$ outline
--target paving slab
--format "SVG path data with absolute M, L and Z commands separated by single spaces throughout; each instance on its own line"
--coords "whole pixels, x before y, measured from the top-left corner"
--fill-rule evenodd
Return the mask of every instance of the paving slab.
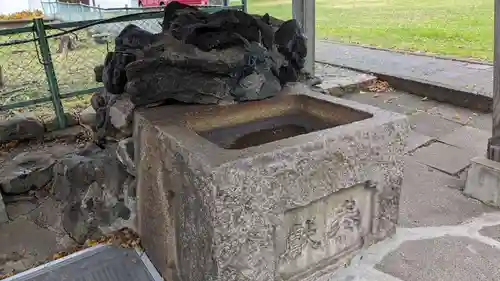
M 426 110 L 427 113 L 433 115 L 441 117 L 445 119 L 465 125 L 469 124 L 474 117 L 478 115 L 477 113 L 469 109 L 455 106 L 453 105 L 442 103 L 437 103 L 435 106 Z
M 409 116 L 409 121 L 412 129 L 421 134 L 433 137 L 439 137 L 447 134 L 453 131 L 461 126 L 461 124 L 436 116 L 431 115 L 424 112 L 419 112 Z
M 414 131 L 410 131 L 409 135 L 408 136 L 407 142 L 405 150 L 405 153 L 412 152 L 417 149 L 427 144 L 428 144 L 436 138 L 434 138 L 420 134 Z
M 401 195 L 399 225 L 403 227 L 420 227 L 431 226 L 454 225 L 459 224 L 471 218 L 479 216 L 486 212 L 491 212 L 497 209 L 486 206 L 477 200 L 464 196 L 455 186 L 460 184 L 460 180 L 436 170 L 428 167 L 415 161 L 412 156 L 405 156 L 405 166 L 402 191 Z
M 470 159 L 474 157 L 475 153 L 446 144 L 437 142 L 418 149 L 413 154 L 414 160 L 421 163 L 444 172 L 451 175 L 456 175 L 465 168 L 470 165 Z
M 492 131 L 492 114 L 476 113 L 470 118 L 470 122 L 468 124 L 469 126 L 488 131 Z
M 500 280 L 500 249 L 494 247 L 466 237 L 456 237 L 446 236 L 433 239 L 410 241 L 406 241 L 396 250 L 385 257 L 382 262 L 376 265 L 376 269 L 405 281 L 453 281 L 462 280 L 487 281 Z
M 34 210 L 37 206 L 38 205 L 34 202 L 30 201 L 18 201 L 20 202 L 9 203 L 6 205 L 6 209 L 10 219 L 13 220 L 19 217 L 27 214 Z
M 488 226 L 483 228 L 478 232 L 482 235 L 493 239 L 500 242 L 500 225 L 496 225 L 492 226 Z
M 46 229 L 41 228 L 32 222 L 23 218 L 19 218 L 12 221 L 0 225 L 0 256 L 7 257 L 0 266 L 3 270 L 0 271 L 9 271 L 14 263 L 16 267 L 21 263 L 26 267 L 30 266 L 30 264 L 42 261 L 54 253 L 61 249 L 57 235 L 53 232 Z M 18 270 L 20 268 L 14 268 Z
M 474 152 L 478 156 L 485 156 L 487 148 L 488 140 L 491 136 L 491 131 L 487 131 L 468 126 L 460 127 L 452 132 L 439 138 L 441 142 L 460 148 Z

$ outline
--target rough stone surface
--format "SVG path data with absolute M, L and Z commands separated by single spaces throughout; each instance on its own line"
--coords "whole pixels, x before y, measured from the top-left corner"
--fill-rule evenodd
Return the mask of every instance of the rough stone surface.
M 2 195 L 0 192 L 0 223 L 8 222 L 9 218 L 7 214 L 6 207 L 3 201 Z
M 485 203 L 493 206 L 500 207 L 500 163 L 488 159 L 484 157 L 477 157 L 472 159 L 471 160 L 471 166 L 468 172 L 466 186 L 464 190 L 464 193 Z
M 412 129 L 421 134 L 433 137 L 440 137 L 445 135 L 462 126 L 458 123 L 451 121 L 445 119 L 437 116 L 433 116 L 429 114 L 423 112 L 419 112 L 410 116 L 409 119 Z
M 482 228 L 479 232 L 481 235 L 486 236 L 500 242 L 500 225 L 496 225 L 492 226 L 489 226 Z
M 44 125 L 32 114 L 19 114 L 12 118 L 0 121 L 0 142 L 7 142 L 13 140 L 23 140 L 34 139 L 43 137 L 45 130 Z
M 38 221 L 45 227 L 51 227 L 56 231 L 63 228 L 76 242 L 83 243 L 86 239 L 95 238 L 111 231 L 117 230 L 125 226 L 135 229 L 135 217 L 130 216 L 135 213 L 135 209 L 130 211 L 129 207 L 136 207 L 131 201 L 135 200 L 135 185 L 130 183 L 134 180 L 128 180 L 128 174 L 116 158 L 116 146 L 111 146 L 105 150 L 95 146 L 90 146 L 82 151 L 67 156 L 54 166 L 54 179 L 52 189 L 52 195 L 61 203 L 55 204 L 50 204 L 51 208 L 55 208 L 55 213 L 62 213 L 60 218 L 53 218 L 45 222 L 43 217 Z M 51 212 L 46 211 L 44 217 Z M 126 197 L 133 196 L 133 198 Z
M 474 152 L 478 156 L 485 156 L 487 148 L 488 140 L 491 136 L 491 132 L 482 130 L 472 127 L 467 126 L 463 126 L 448 134 L 441 137 L 440 140 L 441 141 L 448 144 Z
M 263 118 L 262 113 L 281 115 L 293 97 L 287 95 L 259 102 L 260 106 L 242 104 L 226 107 L 169 107 L 141 110 L 135 117 L 136 152 L 138 163 L 139 231 L 142 243 L 152 261 L 166 279 L 179 277 L 183 280 L 205 280 L 211 278 L 225 280 L 275 280 L 275 275 L 314 277 L 304 266 L 308 266 L 319 275 L 323 273 L 318 262 L 327 261 L 340 253 L 347 255 L 336 262 L 329 260 L 330 269 L 337 267 L 360 248 L 393 234 L 397 221 L 399 190 L 402 178 L 404 142 L 409 127 L 404 116 L 348 101 L 308 92 L 303 92 L 321 101 L 306 100 L 312 103 L 307 108 L 316 112 L 336 112 L 338 120 L 352 120 L 353 115 L 337 104 L 372 113 L 374 117 L 340 127 L 285 139 L 241 150 L 223 149 L 185 128 L 186 116 L 191 115 L 190 127 L 202 131 L 214 126 L 221 126 L 221 120 L 233 120 L 239 116 Z M 305 243 L 303 249 L 312 260 L 305 261 L 300 251 L 296 252 L 290 247 L 296 243 Z M 378 202 L 377 213 L 371 213 L 367 208 L 371 204 L 362 200 L 376 195 L 372 202 Z M 330 255 L 324 251 L 328 247 Z
M 471 198 L 468 198 L 453 186 L 458 183 L 458 179 L 455 178 L 416 162 L 411 156 L 405 156 L 405 170 L 403 180 L 403 185 L 401 195 L 399 225 L 403 227 L 421 227 L 432 226 L 453 225 L 458 224 L 487 212 L 495 210 L 486 206 L 480 202 Z
M 15 157 L 10 165 L 1 169 L 1 174 L 0 185 L 3 192 L 7 194 L 18 194 L 26 192 L 30 190 L 40 188 L 48 184 L 52 177 L 52 171 L 55 161 L 51 153 L 39 152 L 35 153 L 31 152 L 23 153 Z
M 419 149 L 413 153 L 414 159 L 419 162 L 452 175 L 456 175 L 470 164 L 470 159 L 474 157 L 475 153 L 465 150 L 460 149 L 446 144 L 436 142 L 424 147 Z
M 376 268 L 395 277 L 399 278 L 406 281 L 419 281 L 436 280 L 445 281 L 468 280 L 479 280 L 483 281 L 500 279 L 500 250 L 492 246 L 484 244 L 466 237 L 441 237 L 439 238 L 416 241 L 409 241 L 405 242 L 395 251 L 389 254 Z

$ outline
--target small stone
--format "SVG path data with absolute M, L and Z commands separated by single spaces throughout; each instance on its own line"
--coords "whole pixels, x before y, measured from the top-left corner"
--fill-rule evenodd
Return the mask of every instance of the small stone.
M 40 138 L 44 135 L 45 129 L 42 123 L 38 120 L 34 114 L 28 113 L 21 113 L 10 119 L 0 121 L 0 142 L 7 142 L 13 140 L 26 140 Z
M 121 95 L 109 109 L 110 122 L 115 128 L 127 133 L 131 135 L 131 129 L 135 105 L 131 102 L 129 97 L 125 95 Z
M 11 164 L 0 171 L 0 186 L 3 192 L 7 194 L 20 194 L 34 189 L 38 189 L 48 184 L 52 178 L 52 171 L 55 161 L 52 155 L 44 152 L 39 152 L 35 153 L 31 152 L 27 152 L 18 155 L 13 160 Z

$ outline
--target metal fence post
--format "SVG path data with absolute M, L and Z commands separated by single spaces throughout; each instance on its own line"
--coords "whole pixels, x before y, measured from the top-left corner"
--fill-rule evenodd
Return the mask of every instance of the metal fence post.
M 38 43 L 42 62 L 44 67 L 53 105 L 58 123 L 60 129 L 65 128 L 67 124 L 65 115 L 60 96 L 59 88 L 50 52 L 50 48 L 46 37 L 46 33 L 44 23 L 42 18 L 37 18 L 33 20 L 35 29 L 38 39 Z
M 247 13 L 247 0 L 243 0 L 241 1 L 243 8 L 243 12 Z
M 297 20 L 301 26 L 306 36 L 307 40 L 307 53 L 305 65 L 304 69 L 312 75 L 314 75 L 315 51 L 315 0 L 292 0 L 292 8 L 293 18 Z

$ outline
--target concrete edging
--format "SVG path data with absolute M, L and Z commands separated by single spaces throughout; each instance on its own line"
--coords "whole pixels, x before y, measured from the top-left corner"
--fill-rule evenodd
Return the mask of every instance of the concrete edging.
M 405 77 L 400 77 L 384 73 L 370 72 L 365 70 L 332 63 L 325 61 L 317 60 L 316 62 L 344 68 L 356 71 L 374 75 L 387 82 L 394 88 L 416 95 L 433 99 L 442 102 L 462 107 L 489 113 L 492 110 L 493 98 L 488 96 L 455 89 L 442 85 L 438 85 Z

